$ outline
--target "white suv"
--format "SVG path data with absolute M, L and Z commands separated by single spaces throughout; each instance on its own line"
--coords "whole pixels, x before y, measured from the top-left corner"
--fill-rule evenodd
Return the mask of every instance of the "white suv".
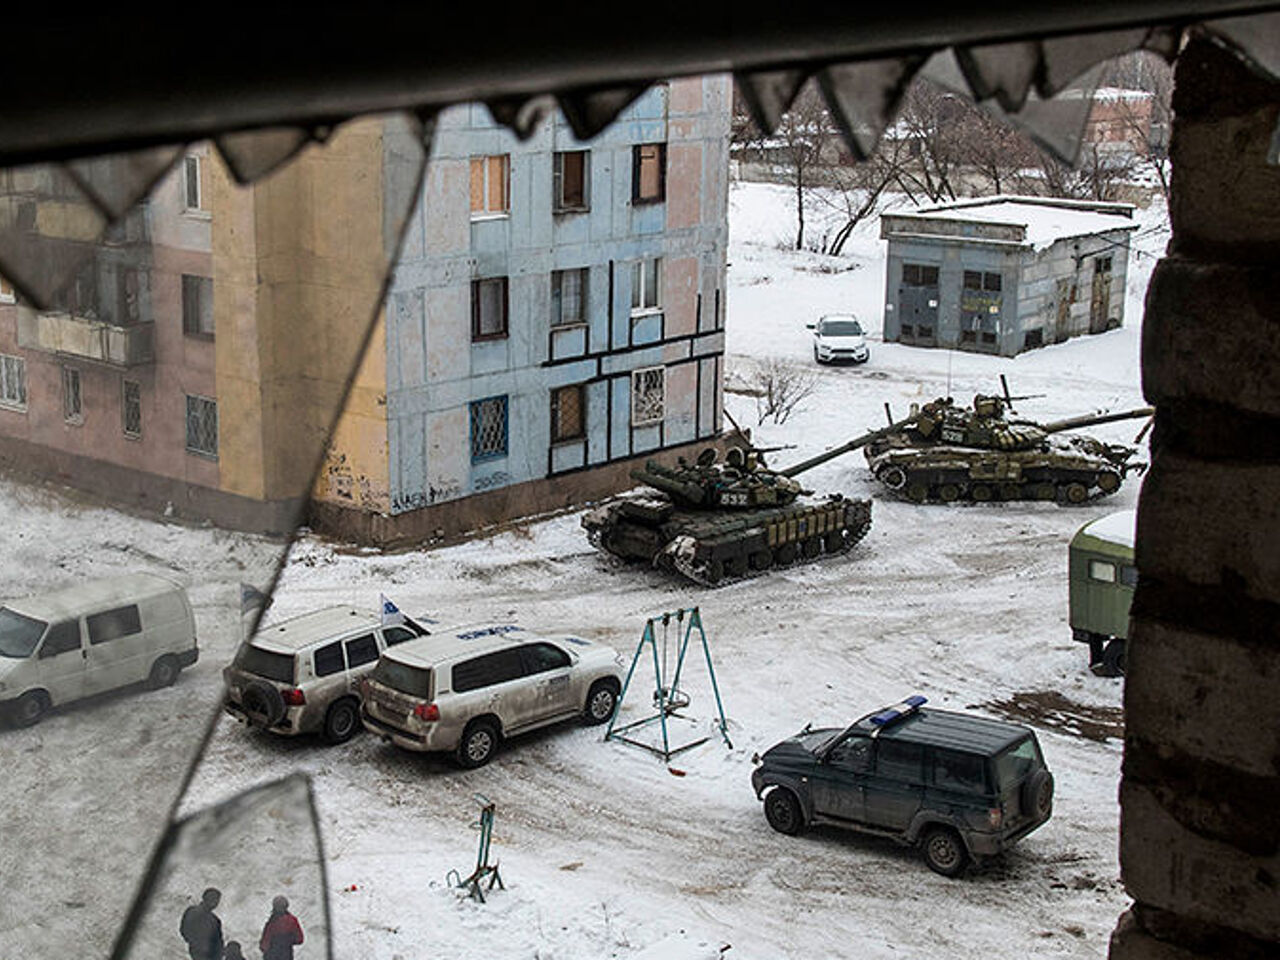
M 855 364 L 865 363 L 869 358 L 869 349 L 866 342 L 864 329 L 853 315 L 826 315 L 816 323 L 806 324 L 807 328 L 813 331 L 813 344 L 814 358 L 819 364 L 840 361 L 849 361 Z
M 397 625 L 383 626 L 378 616 L 350 607 L 335 606 L 297 617 L 260 629 L 249 642 L 241 646 L 232 664 L 224 669 L 226 688 L 225 709 L 236 718 L 285 736 L 319 731 L 329 743 L 344 743 L 360 729 L 358 681 L 373 668 L 386 649 L 424 635 L 425 630 L 411 621 Z
M 593 725 L 607 721 L 613 714 L 622 685 L 623 659 L 610 647 L 573 636 L 540 636 L 508 623 L 439 631 L 388 650 L 362 684 L 362 719 L 366 729 L 403 748 L 416 751 L 452 751 L 461 767 L 478 767 L 488 761 L 503 738 L 575 717 Z

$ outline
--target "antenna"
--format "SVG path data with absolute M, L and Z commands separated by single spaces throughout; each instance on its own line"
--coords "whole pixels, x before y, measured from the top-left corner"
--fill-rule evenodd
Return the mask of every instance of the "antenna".
M 947 379 L 947 386 L 945 395 L 949 397 L 952 396 L 951 384 L 952 382 L 952 361 L 954 353 L 954 349 L 948 349 L 948 356 Z

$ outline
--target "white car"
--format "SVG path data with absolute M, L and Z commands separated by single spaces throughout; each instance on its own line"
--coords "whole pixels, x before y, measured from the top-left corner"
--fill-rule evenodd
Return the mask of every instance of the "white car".
M 865 363 L 870 357 L 863 329 L 857 319 L 851 315 L 826 315 L 816 323 L 807 324 L 807 328 L 814 331 L 814 359 L 819 363 L 828 363 L 836 361 L 847 361 L 857 364 Z

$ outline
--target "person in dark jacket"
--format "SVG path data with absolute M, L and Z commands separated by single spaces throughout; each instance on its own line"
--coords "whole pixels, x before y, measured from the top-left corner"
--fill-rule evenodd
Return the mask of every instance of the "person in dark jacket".
M 222 960 L 246 960 L 242 952 L 241 944 L 237 941 L 228 941 L 225 946 Z
M 293 948 L 303 942 L 303 933 L 297 918 L 288 911 L 288 900 L 283 896 L 278 896 L 273 899 L 271 915 L 264 926 L 259 946 L 264 960 L 293 960 Z
M 218 889 L 210 887 L 203 892 L 200 903 L 189 906 L 183 913 L 180 924 L 180 933 L 187 945 L 191 960 L 222 960 L 223 948 L 223 938 L 221 922 L 214 911 L 220 902 L 221 895 Z

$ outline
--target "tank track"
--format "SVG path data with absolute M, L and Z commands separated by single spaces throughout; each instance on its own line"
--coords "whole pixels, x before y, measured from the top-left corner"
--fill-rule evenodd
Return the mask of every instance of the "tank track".
M 969 477 L 943 478 L 930 481 L 917 477 L 900 467 L 891 464 L 877 473 L 877 479 L 900 498 L 914 503 L 933 504 L 957 502 L 974 503 L 1024 501 L 1054 502 L 1064 506 L 1081 506 L 1114 494 L 1121 489 L 1123 477 L 1120 471 L 1102 472 L 1087 481 L 1082 477 L 1013 482 L 1007 481 L 976 481 Z
M 725 565 L 718 571 L 712 568 L 712 563 L 693 561 L 696 544 L 695 538 L 688 536 L 678 538 L 653 558 L 654 566 L 675 571 L 686 578 L 705 587 L 714 588 L 752 579 L 776 569 L 784 569 L 836 558 L 850 552 L 869 532 L 872 523 L 870 501 L 853 501 L 857 506 L 856 524 L 838 530 L 842 537 L 841 542 L 835 550 L 828 549 L 830 535 L 811 538 L 803 544 L 789 543 L 772 548 L 768 565 L 758 565 L 750 561 L 735 567 Z M 818 541 L 817 552 L 805 547 Z

